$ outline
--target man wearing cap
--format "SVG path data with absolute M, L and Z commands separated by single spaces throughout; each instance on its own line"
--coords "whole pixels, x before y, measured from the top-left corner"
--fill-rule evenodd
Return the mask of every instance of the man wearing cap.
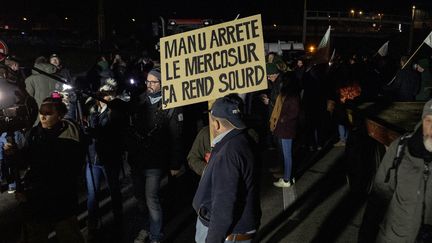
M 255 153 L 255 144 L 247 134 L 237 102 L 227 97 L 217 99 L 212 108 L 210 119 L 210 128 L 215 136 L 212 142 L 214 147 L 207 166 L 204 171 L 193 201 L 193 206 L 198 215 L 195 239 L 196 243 L 251 242 L 259 226 L 261 214 L 259 199 L 259 192 L 257 180 L 257 173 L 258 157 Z
M 148 92 L 144 92 L 136 97 L 132 97 L 132 125 L 133 129 L 130 139 L 128 151 L 128 157 L 131 168 L 131 172 L 135 196 L 138 200 L 138 206 L 143 213 L 147 212 L 146 217 L 148 223 L 145 228 L 141 230 L 134 243 L 146 242 L 147 236 L 152 243 L 161 241 L 163 237 L 162 230 L 162 218 L 163 214 L 160 202 L 159 193 L 161 180 L 167 172 L 174 176 L 178 174 L 182 164 L 184 156 L 182 138 L 183 116 L 181 108 L 162 110 L 161 80 L 161 74 L 159 69 L 153 69 L 148 74 L 146 83 Z
M 413 133 L 405 136 L 401 143 L 401 138 L 393 142 L 388 149 L 377 171 L 373 190 L 370 197 L 363 219 L 363 223 L 359 232 L 359 242 L 431 242 L 432 238 L 432 180 L 430 177 L 432 167 L 431 163 L 432 159 L 432 99 L 425 104 L 422 115 L 422 120 Z M 400 158 L 399 162 L 396 162 L 395 158 Z

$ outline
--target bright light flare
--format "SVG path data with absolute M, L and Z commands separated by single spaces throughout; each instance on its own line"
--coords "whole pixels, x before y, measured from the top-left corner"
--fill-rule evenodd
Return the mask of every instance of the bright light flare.
M 62 86 L 63 90 L 63 91 L 70 90 L 73 88 L 72 86 L 67 84 L 63 84 L 63 88 Z
M 310 52 L 314 52 L 316 50 L 315 46 L 311 45 L 312 46 L 308 46 L 310 47 L 308 48 Z

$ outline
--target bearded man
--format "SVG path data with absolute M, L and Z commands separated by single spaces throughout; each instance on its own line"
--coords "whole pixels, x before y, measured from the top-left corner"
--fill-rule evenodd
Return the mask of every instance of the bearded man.
M 414 132 L 399 139 L 393 142 L 388 149 L 379 167 L 376 175 L 374 187 L 369 199 L 359 234 L 359 242 L 432 242 L 432 180 L 430 177 L 432 166 L 430 162 L 432 161 L 432 99 L 424 105 L 422 116 L 422 121 L 416 128 Z

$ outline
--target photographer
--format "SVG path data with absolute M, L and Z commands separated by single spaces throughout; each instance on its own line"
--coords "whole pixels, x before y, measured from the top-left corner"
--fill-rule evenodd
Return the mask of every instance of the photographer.
M 23 191 L 16 192 L 16 198 L 21 204 L 24 215 L 23 240 L 28 243 L 39 242 L 48 242 L 48 235 L 53 227 L 60 243 L 80 243 L 84 241 L 80 231 L 76 215 L 78 207 L 77 184 L 77 177 L 85 159 L 85 152 L 80 131 L 77 125 L 70 121 L 62 119 L 67 112 L 66 105 L 58 98 L 47 97 L 41 102 L 39 113 L 40 123 L 31 129 L 27 135 L 25 147 L 18 150 L 12 143 L 6 143 L 3 147 L 6 156 L 11 156 L 19 154 L 27 168 L 23 181 Z
M 103 102 L 97 101 L 90 109 L 88 134 L 92 138 L 92 142 L 89 147 L 89 158 L 86 170 L 86 174 L 88 194 L 88 199 L 87 203 L 88 209 L 88 242 L 93 242 L 97 240 L 98 222 L 98 200 L 97 195 L 100 191 L 100 187 L 103 179 L 107 182 L 112 201 L 112 208 L 114 216 L 114 236 L 117 242 L 121 240 L 122 218 L 122 201 L 120 187 L 119 175 L 122 164 L 122 157 L 124 150 L 120 142 L 122 138 L 122 129 L 127 123 L 124 115 L 117 109 L 111 109 Z M 100 87 L 98 95 L 108 102 L 115 98 L 115 87 L 107 84 Z

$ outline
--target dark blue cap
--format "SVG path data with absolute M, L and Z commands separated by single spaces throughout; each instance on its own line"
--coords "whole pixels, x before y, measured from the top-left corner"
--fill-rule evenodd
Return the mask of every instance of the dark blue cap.
M 211 110 L 211 115 L 217 118 L 220 118 L 228 120 L 235 128 L 239 129 L 243 129 L 246 127 L 242 120 L 241 115 L 242 117 L 241 112 L 239 108 L 239 103 L 235 100 L 231 99 L 227 97 L 224 97 L 217 99 L 214 103 Z

